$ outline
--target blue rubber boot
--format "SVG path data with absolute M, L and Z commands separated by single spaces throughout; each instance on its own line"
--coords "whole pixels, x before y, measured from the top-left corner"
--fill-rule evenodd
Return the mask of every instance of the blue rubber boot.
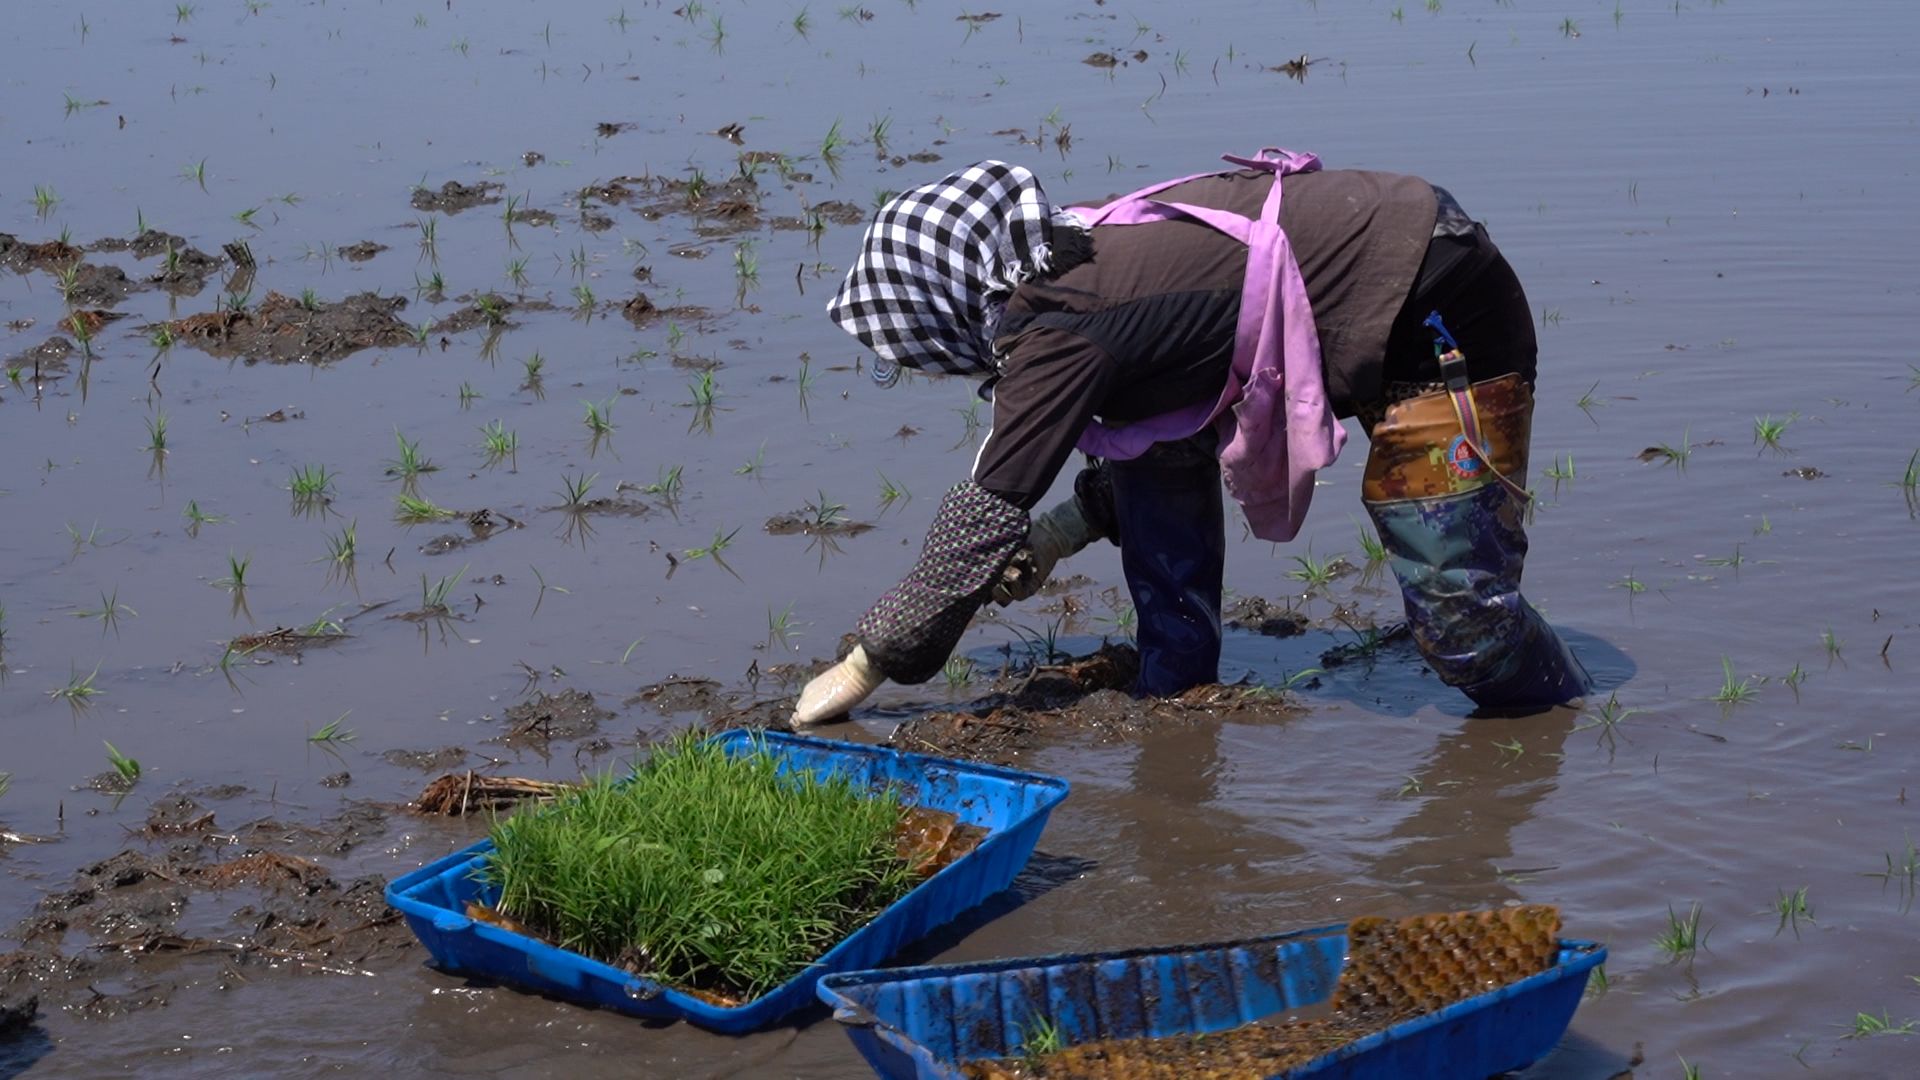
M 1194 686 L 1218 682 L 1221 645 L 1220 612 L 1225 549 L 1224 520 L 1219 469 L 1210 433 L 1177 443 L 1158 445 L 1136 460 L 1109 462 L 1123 570 L 1136 611 L 1140 670 L 1135 692 L 1141 696 L 1172 696 Z

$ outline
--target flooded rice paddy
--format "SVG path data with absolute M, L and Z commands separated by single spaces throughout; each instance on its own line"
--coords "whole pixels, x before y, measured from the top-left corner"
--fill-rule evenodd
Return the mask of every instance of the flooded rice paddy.
M 876 198 L 986 156 L 1032 165 L 1058 201 L 1091 201 L 1271 143 L 1441 182 L 1491 227 L 1539 309 L 1542 355 L 1529 590 L 1604 683 L 1588 706 L 1522 719 L 1476 718 L 1388 633 L 1398 601 L 1361 571 L 1313 585 L 1307 560 L 1364 561 L 1355 529 L 1363 442 L 1329 471 L 1300 544 L 1235 543 L 1227 572 L 1236 601 L 1265 600 L 1228 639 L 1226 674 L 1294 694 L 1143 708 L 1091 697 L 1054 730 L 951 745 L 1075 782 L 1016 893 L 913 955 L 956 959 L 1226 938 L 1381 914 L 1530 902 L 1561 905 L 1570 935 L 1607 941 L 1613 958 L 1543 1076 L 1747 1076 L 1899 1074 L 1919 1010 L 1912 712 L 1920 661 L 1913 464 L 1920 433 L 1913 7 L 1901 3 L 1669 2 L 1074 3 L 1002 11 L 880 0 L 865 5 L 194 0 L 22 10 L 0 81 L 0 385 L 1 825 L 7 993 L 39 993 L 40 1021 L 1 1048 L 4 1073 L 859 1076 L 861 1064 L 825 1014 L 749 1039 L 649 1026 L 435 973 L 377 898 L 381 881 L 474 839 L 480 822 L 405 811 L 429 780 L 459 770 L 552 781 L 615 765 L 649 736 L 692 722 L 764 717 L 913 558 L 937 495 L 965 475 L 986 418 L 961 383 L 916 379 L 882 390 L 822 311 Z M 986 709 L 1003 667 L 1051 644 L 1081 655 L 1130 629 L 1116 553 L 1102 546 L 1072 561 L 1072 587 L 977 625 L 951 681 L 887 690 L 840 736 L 877 742 L 924 712 Z M 1698 949 L 1675 956 L 1655 942 L 1698 906 Z M 902 730 L 938 743 L 938 717 Z

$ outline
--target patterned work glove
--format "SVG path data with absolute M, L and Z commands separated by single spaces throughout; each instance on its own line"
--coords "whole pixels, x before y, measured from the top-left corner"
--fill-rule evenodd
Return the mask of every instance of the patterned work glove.
M 857 635 L 865 657 L 887 679 L 904 684 L 924 683 L 941 669 L 976 611 L 987 599 L 1006 566 L 1027 539 L 1029 520 L 1025 510 L 969 480 L 948 491 L 936 514 L 918 562 L 901 583 L 881 597 L 858 624 Z

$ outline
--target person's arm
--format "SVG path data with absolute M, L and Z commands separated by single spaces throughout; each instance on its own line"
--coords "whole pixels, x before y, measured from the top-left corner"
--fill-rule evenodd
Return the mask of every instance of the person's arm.
M 906 577 L 873 605 L 857 626 L 858 645 L 848 658 L 811 682 L 802 694 L 794 718 L 796 725 L 818 723 L 843 714 L 887 680 L 911 685 L 926 681 L 941 669 L 979 607 L 989 598 L 1009 563 L 1029 540 L 1029 510 L 1046 492 L 1110 387 L 1114 365 L 1104 350 L 1076 334 L 1041 328 L 1022 335 L 1011 351 L 1006 373 L 994 387 L 993 424 L 976 458 L 972 478 L 948 491 L 937 511 L 920 558 Z

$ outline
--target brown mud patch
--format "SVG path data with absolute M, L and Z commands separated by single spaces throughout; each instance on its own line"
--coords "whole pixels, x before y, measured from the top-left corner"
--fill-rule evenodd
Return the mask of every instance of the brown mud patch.
M 872 530 L 875 526 L 869 523 L 834 517 L 828 520 L 822 520 L 819 514 L 806 510 L 774 515 L 766 521 L 764 528 L 768 534 L 781 536 L 802 534 L 812 536 L 846 537 L 855 536 Z
M 1222 613 L 1227 626 L 1272 637 L 1291 637 L 1306 633 L 1311 621 L 1303 614 L 1288 607 L 1254 596 L 1238 598 L 1227 606 Z
M 384 878 L 369 876 L 342 883 L 315 859 L 275 848 L 299 831 L 269 823 L 225 833 L 188 797 L 160 799 L 140 835 L 165 849 L 157 854 L 134 847 L 81 869 L 69 887 L 49 893 L 11 933 L 20 946 L 0 960 L 0 994 L 17 1001 L 24 994 L 80 1017 L 104 1018 L 166 1004 L 176 992 L 193 985 L 233 986 L 270 972 L 363 975 L 371 962 L 389 966 L 393 959 L 418 948 L 399 916 L 384 903 Z M 215 914 L 195 917 L 196 933 L 182 928 L 189 913 L 209 904 Z M 244 904 L 219 922 L 218 913 L 239 894 Z
M 595 733 L 602 722 L 613 718 L 614 713 L 597 705 L 591 693 L 569 688 L 554 694 L 539 690 L 534 698 L 509 708 L 505 717 L 510 726 L 502 741 L 511 744 L 524 743 L 543 744 L 554 739 L 578 739 Z
M 382 252 L 389 250 L 387 245 L 368 240 L 336 248 L 336 253 L 348 261 L 357 263 L 369 261 Z
M 70 284 L 62 282 L 66 301 L 71 305 L 102 308 L 111 308 L 135 293 L 149 287 L 147 283 L 132 280 L 118 267 L 92 264 L 82 262 L 72 267 L 74 276 Z
M 712 310 L 701 306 L 685 304 L 659 308 L 645 293 L 636 293 L 634 297 L 625 302 L 621 308 L 621 313 L 637 328 L 644 328 L 660 319 L 667 319 L 682 323 L 701 323 L 714 318 Z
M 190 316 L 167 324 L 176 338 L 217 357 L 277 363 L 327 363 L 367 348 L 397 347 L 414 341 L 414 334 L 397 315 L 408 304 L 404 297 L 383 297 L 370 292 L 352 295 L 336 302 L 315 302 L 311 308 L 277 292 L 272 292 L 252 311 L 221 310 Z
M 419 547 L 421 553 L 430 556 L 440 555 L 485 541 L 502 532 L 525 527 L 523 522 L 483 507 L 466 515 L 464 522 L 468 532 L 465 536 L 454 533 L 444 534 L 431 538 Z
M 410 200 L 411 207 L 419 211 L 455 214 L 474 207 L 498 202 L 504 185 L 498 182 L 484 181 L 471 185 L 449 180 L 438 189 L 419 187 L 413 190 Z
M 395 749 L 387 750 L 380 755 L 383 760 L 396 766 L 427 772 L 441 771 L 460 765 L 471 755 L 465 747 L 449 746 L 436 750 L 417 750 Z
M 887 742 L 901 749 L 1003 764 L 1017 762 L 1023 753 L 1043 744 L 1091 735 L 1100 741 L 1127 739 L 1146 731 L 1200 720 L 1252 722 L 1287 720 L 1304 711 L 1293 698 L 1267 687 L 1240 685 L 1198 686 L 1172 698 L 1135 699 L 1129 692 L 1137 676 L 1138 657 L 1132 646 L 1109 643 L 1093 654 L 1061 664 L 1039 665 L 996 678 L 988 696 L 961 710 L 928 711 L 904 721 L 892 732 Z
M 82 249 L 62 240 L 26 242 L 11 234 L 0 233 L 0 268 L 23 274 L 35 270 L 50 272 L 66 269 L 79 261 L 83 254 Z
M 40 379 L 65 374 L 68 367 L 67 361 L 77 349 L 67 337 L 55 335 L 38 345 L 6 359 L 5 366 L 9 371 L 32 368 Z

